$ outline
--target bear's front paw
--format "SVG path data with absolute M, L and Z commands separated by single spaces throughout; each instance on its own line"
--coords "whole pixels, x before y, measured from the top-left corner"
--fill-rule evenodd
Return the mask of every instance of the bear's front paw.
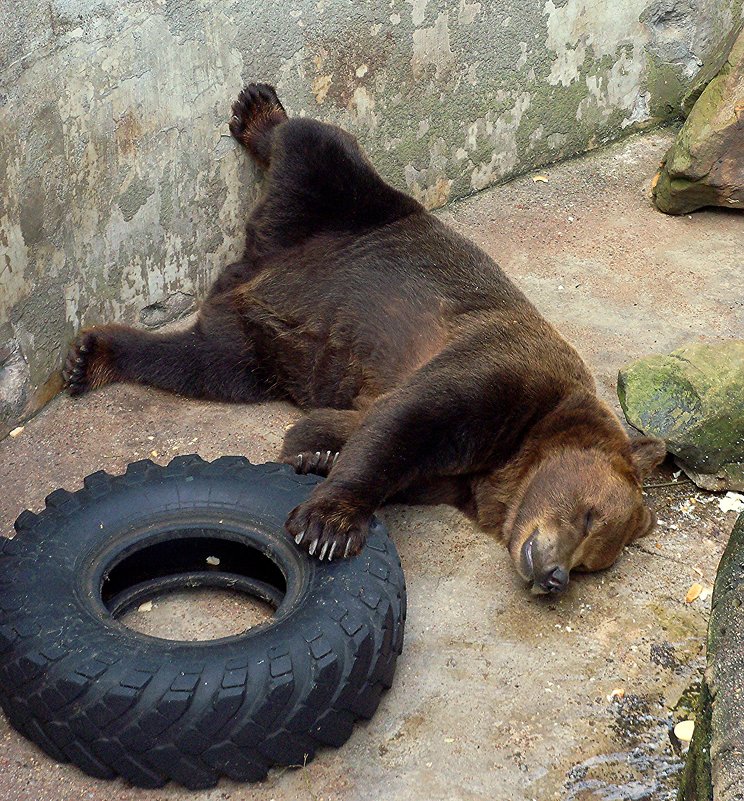
M 285 527 L 298 545 L 306 549 L 310 555 L 316 555 L 321 561 L 327 556 L 329 562 L 335 557 L 345 558 L 359 554 L 367 538 L 371 515 L 365 512 L 360 512 L 341 500 L 329 496 L 320 498 L 311 498 L 296 508 L 289 514 Z
M 313 474 L 325 477 L 329 475 L 341 452 L 326 451 L 306 452 L 302 452 L 293 456 L 286 457 L 282 460 L 293 467 L 296 473 L 301 474 Z
M 70 395 L 75 396 L 83 394 L 91 390 L 102 386 L 115 380 L 113 369 L 110 362 L 110 354 L 100 335 L 96 330 L 92 329 L 82 332 L 73 342 L 66 358 L 62 372 L 63 383 Z

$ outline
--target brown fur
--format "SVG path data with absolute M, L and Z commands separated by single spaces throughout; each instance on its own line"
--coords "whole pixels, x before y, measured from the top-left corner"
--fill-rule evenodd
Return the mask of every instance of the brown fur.
M 374 510 L 389 501 L 453 504 L 505 541 L 519 572 L 542 592 L 564 588 L 570 568 L 598 569 L 612 563 L 629 539 L 647 533 L 653 521 L 641 498 L 640 478 L 663 457 L 663 446 L 655 440 L 630 441 L 615 415 L 596 396 L 593 380 L 581 359 L 487 255 L 378 176 L 352 137 L 342 130 L 307 119 L 289 120 L 270 86 L 248 86 L 234 105 L 230 131 L 268 171 L 265 190 L 249 221 L 245 255 L 217 279 L 192 330 L 159 336 L 111 325 L 92 330 L 73 346 L 65 374 L 75 395 L 109 380 L 138 381 L 192 396 L 249 402 L 285 397 L 310 412 L 286 434 L 282 458 L 300 470 L 329 475 L 287 519 L 287 530 L 309 551 L 329 558 L 359 552 Z

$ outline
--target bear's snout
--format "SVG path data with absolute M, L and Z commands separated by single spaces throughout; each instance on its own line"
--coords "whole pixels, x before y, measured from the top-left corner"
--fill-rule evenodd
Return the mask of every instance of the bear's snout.
M 565 590 L 569 582 L 569 570 L 546 555 L 540 547 L 539 530 L 536 530 L 524 543 L 520 550 L 520 572 L 526 580 L 532 581 L 532 590 L 533 594 L 559 593 Z
M 540 577 L 536 576 L 533 582 L 532 590 L 533 594 L 561 593 L 567 588 L 569 581 L 569 572 L 561 566 L 557 566 L 546 570 Z

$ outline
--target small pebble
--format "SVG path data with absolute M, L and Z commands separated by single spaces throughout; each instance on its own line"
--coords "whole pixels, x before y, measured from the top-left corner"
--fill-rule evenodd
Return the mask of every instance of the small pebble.
M 152 601 L 148 601 L 143 603 L 138 607 L 138 611 L 141 612 L 148 612 L 152 610 L 153 606 L 153 602 Z
M 206 559 L 207 564 L 214 566 L 218 566 L 220 564 L 220 560 L 218 557 L 212 556 L 207 556 Z
M 692 740 L 695 724 L 693 720 L 685 720 L 676 724 L 674 728 L 674 733 L 678 740 L 688 743 Z
M 690 587 L 685 597 L 685 603 L 690 604 L 694 602 L 701 594 L 704 588 L 700 583 L 694 582 Z
M 20 426 L 15 428 L 8 433 L 11 438 L 15 438 L 19 436 L 23 431 L 24 430 L 24 426 Z

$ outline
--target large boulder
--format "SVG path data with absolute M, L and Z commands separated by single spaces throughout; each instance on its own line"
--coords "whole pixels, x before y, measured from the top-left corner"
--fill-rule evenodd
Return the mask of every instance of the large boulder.
M 677 457 L 678 463 L 699 486 L 713 490 L 744 490 L 744 339 L 712 344 L 694 343 L 666 355 L 646 357 L 621 370 L 618 377 L 618 395 L 627 420 L 632 426 L 646 434 L 664 438 L 668 450 Z
M 744 28 L 738 35 L 720 72 L 711 80 L 694 105 L 673 146 L 665 156 L 660 173 L 655 177 L 654 194 L 657 207 L 663 212 L 671 214 L 684 214 L 705 206 L 719 206 L 744 210 Z
M 707 666 L 703 679 L 695 717 L 695 728 L 677 801 L 742 801 L 744 797 L 744 658 L 744 522 L 743 513 L 735 525 L 717 571 L 708 631 Z

